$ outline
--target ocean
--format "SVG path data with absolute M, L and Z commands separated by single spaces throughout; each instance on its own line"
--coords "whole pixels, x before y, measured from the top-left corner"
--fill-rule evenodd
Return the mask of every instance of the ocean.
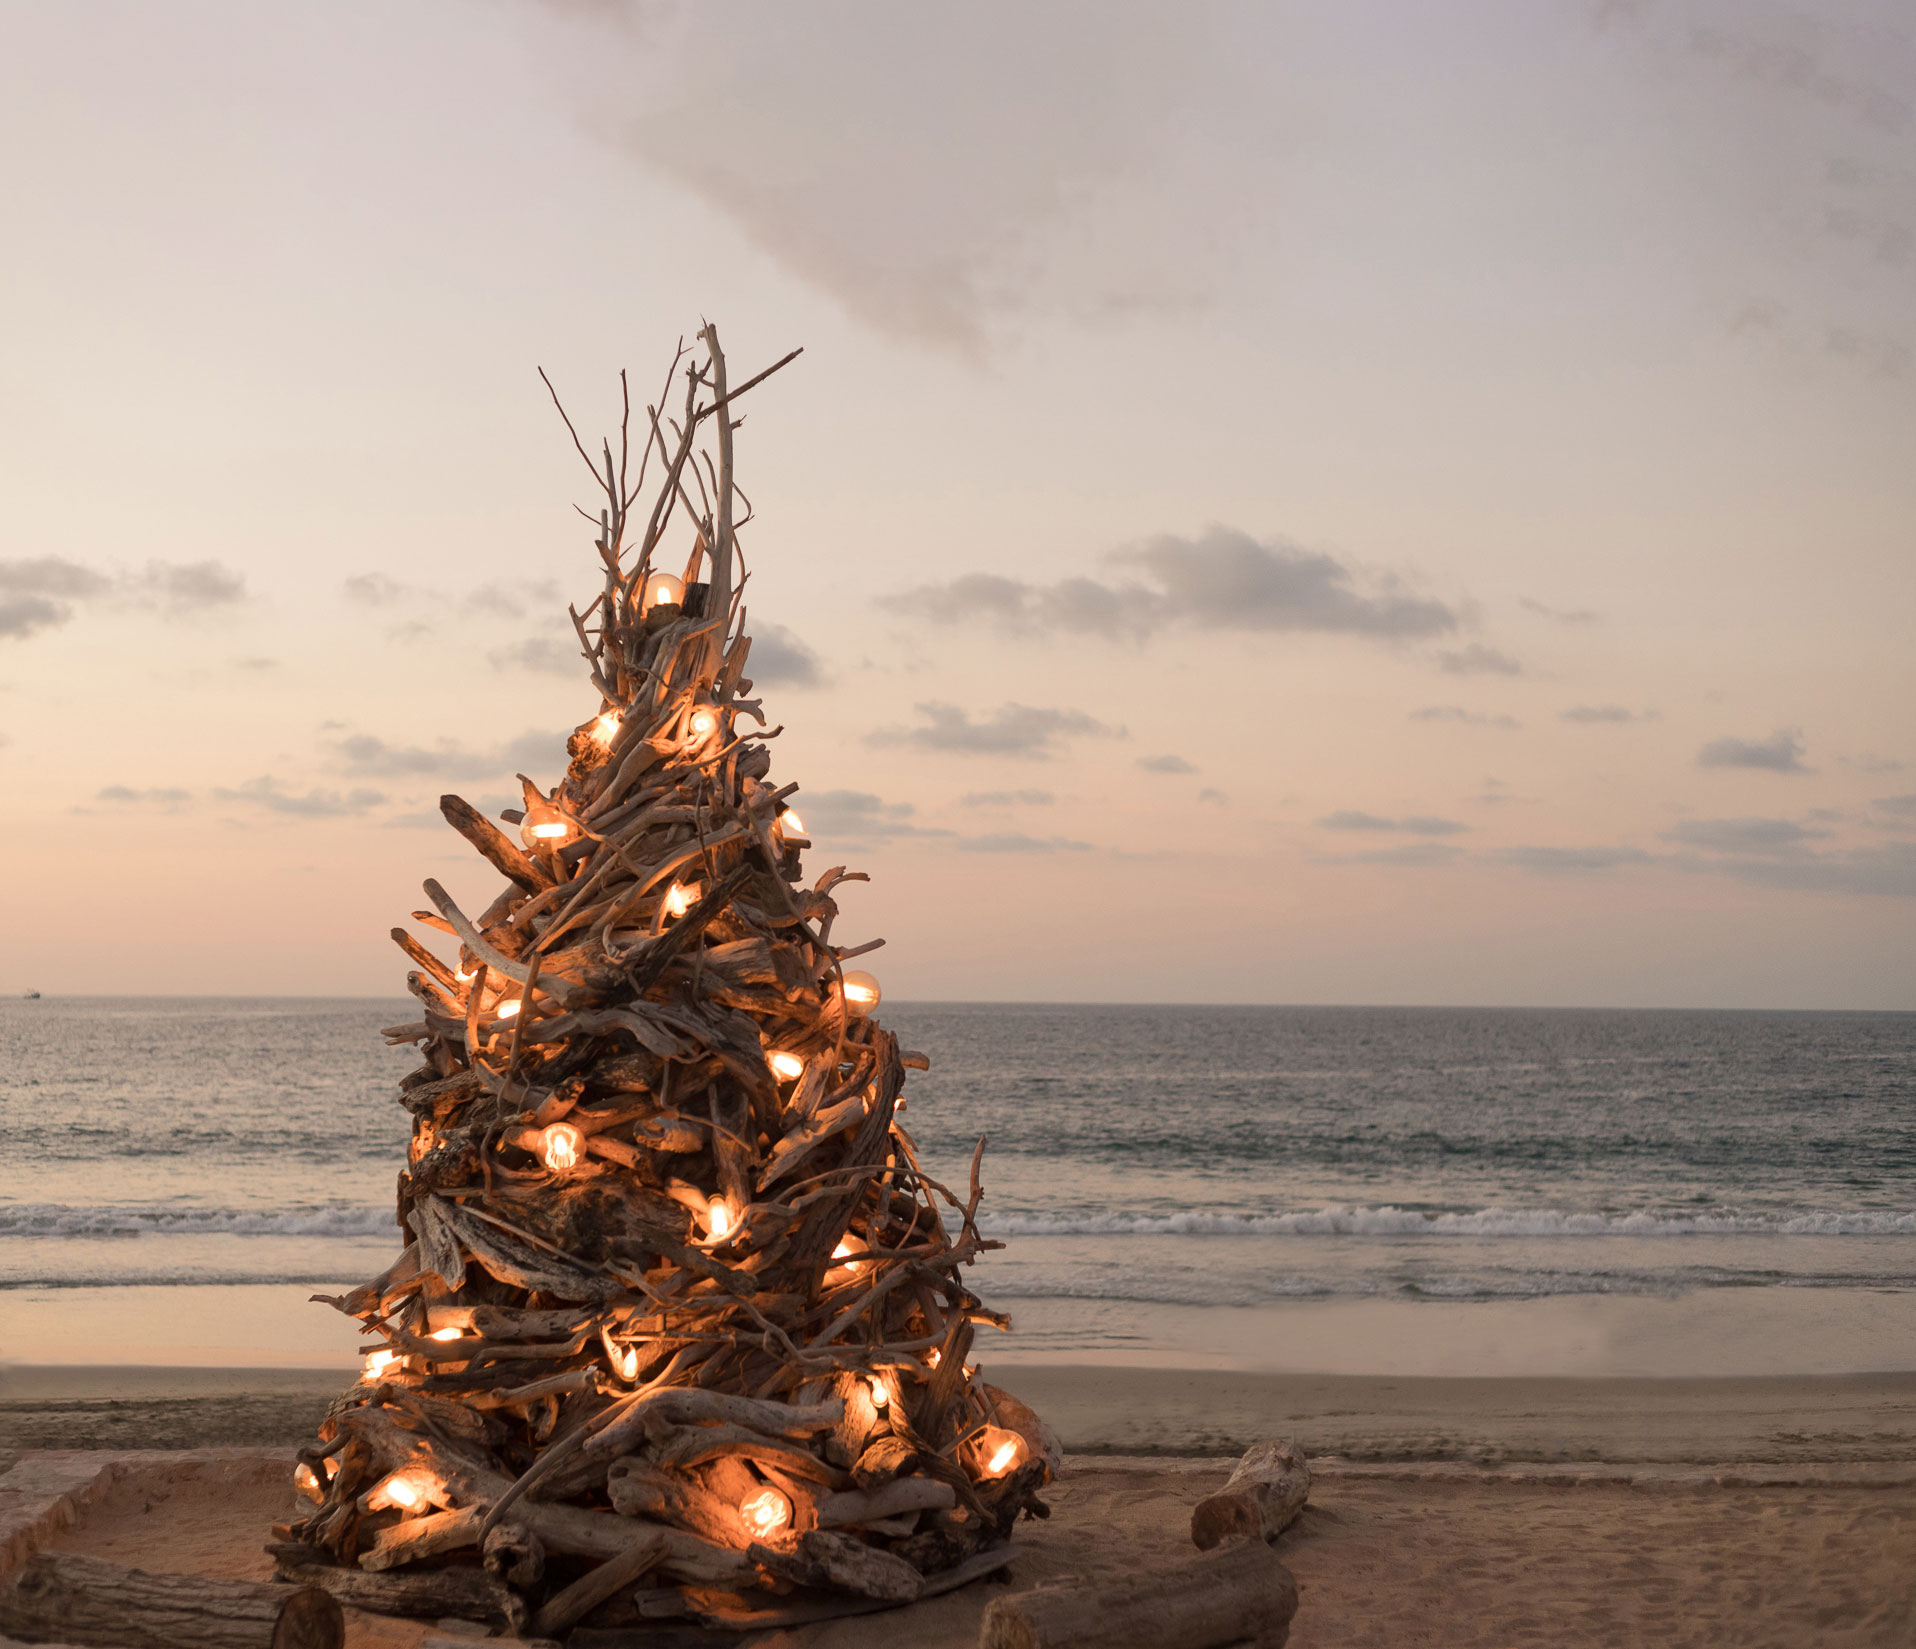
M 1410 1373 L 1837 1372 L 1916 1367 L 1916 1014 L 887 1004 L 884 1021 L 933 1065 L 909 1081 L 903 1120 L 933 1172 L 961 1190 L 975 1141 L 985 1135 L 983 1230 L 1006 1244 L 974 1273 L 980 1293 L 1015 1317 L 1015 1333 L 983 1350 L 994 1361 L 1103 1361 Z M 345 1363 L 354 1326 L 305 1299 L 382 1270 L 398 1247 L 391 1206 L 407 1128 L 392 1091 L 412 1052 L 385 1048 L 376 1028 L 410 1015 L 404 999 L 58 999 L 0 1002 L 0 1114 L 9 1166 L 0 1177 L 0 1362 Z

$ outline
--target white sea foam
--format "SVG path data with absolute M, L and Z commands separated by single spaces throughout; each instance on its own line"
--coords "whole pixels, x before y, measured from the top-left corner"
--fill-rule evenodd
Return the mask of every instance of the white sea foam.
M 397 1230 L 391 1206 L 336 1205 L 274 1210 L 249 1210 L 169 1205 L 110 1204 L 106 1205 L 0 1204 L 0 1238 L 86 1238 L 231 1235 L 318 1238 L 361 1238 L 391 1235 Z
M 1683 1212 L 1653 1209 L 1612 1213 L 1494 1207 L 1461 1211 L 1427 1211 L 1388 1205 L 1373 1207 L 1347 1205 L 1287 1212 L 1252 1213 L 1212 1210 L 1152 1213 L 1118 1210 L 1055 1214 L 1002 1212 L 982 1216 L 979 1227 L 988 1235 L 1004 1237 L 1124 1236 L 1300 1236 L 1516 1238 L 1559 1237 L 1678 1237 L 1708 1235 L 1841 1236 L 1916 1235 L 1916 1211 L 1850 1211 L 1820 1210 Z

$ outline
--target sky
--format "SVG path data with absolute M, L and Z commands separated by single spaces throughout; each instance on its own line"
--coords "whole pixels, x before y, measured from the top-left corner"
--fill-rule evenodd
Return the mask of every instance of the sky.
M 589 441 L 617 424 L 619 370 L 653 402 L 678 340 L 716 322 L 736 376 L 805 350 L 754 395 L 738 438 L 755 671 L 822 867 L 860 868 L 835 936 L 888 941 L 868 962 L 894 998 L 1916 1009 L 1916 24 L 1888 0 L 1511 0 L 919 5 L 490 0 L 312 6 L 0 1 L 6 370 L 0 374 L 0 776 L 16 831 L 0 989 L 71 993 L 398 994 L 405 965 L 388 938 L 430 875 L 483 904 L 491 877 L 436 812 L 446 790 L 493 810 L 559 773 L 563 735 L 597 710 L 564 610 L 596 589 L 585 476 L 539 379 L 543 367 Z

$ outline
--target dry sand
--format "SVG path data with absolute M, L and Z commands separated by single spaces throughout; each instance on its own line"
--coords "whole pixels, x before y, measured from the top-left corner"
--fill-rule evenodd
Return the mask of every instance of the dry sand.
M 1916 1630 L 1916 1376 L 1710 1381 L 1324 1379 L 1110 1369 L 1018 1369 L 1003 1376 L 1053 1419 L 1076 1452 L 1052 1495 L 1053 1518 L 1021 1526 L 1013 1589 L 1063 1575 L 1125 1574 L 1188 1552 L 1188 1509 L 1225 1471 L 1216 1456 L 1261 1435 L 1296 1435 L 1319 1458 L 1310 1507 L 1279 1548 L 1302 1586 L 1293 1645 L 1487 1646 L 1908 1646 Z M 94 1436 L 121 1446 L 235 1443 L 241 1425 L 295 1443 L 339 1384 L 339 1375 L 248 1377 L 170 1371 L 10 1372 L 0 1384 L 1 1446 L 45 1446 Z M 128 1479 L 56 1542 L 134 1565 L 263 1578 L 262 1531 L 292 1508 L 285 1458 L 247 1463 L 223 1480 Z M 881 1649 L 907 1640 L 922 1649 L 973 1644 L 984 1605 L 1004 1589 L 987 1583 L 916 1609 L 759 1638 L 795 1649 Z M 355 1616 L 354 1649 L 403 1649 L 424 1635 L 416 1624 Z M 1163 1459 L 1110 1451 L 1165 1450 Z
M 1560 1468 L 1535 1480 L 1468 1467 L 1329 1467 L 1321 1470 L 1304 1517 L 1280 1540 L 1279 1555 L 1299 1579 L 1302 1600 L 1291 1640 L 1296 1649 L 1655 1645 L 1661 1649 L 1906 1648 L 1916 1627 L 1916 1472 L 1802 1467 L 1751 1476 L 1794 1476 L 1795 1482 L 1712 1482 L 1710 1473 L 1676 1468 Z M 982 1584 L 911 1610 L 758 1637 L 756 1643 L 803 1649 L 885 1649 L 907 1640 L 919 1649 L 970 1649 L 990 1598 L 1060 1576 L 1119 1576 L 1188 1552 L 1189 1507 L 1222 1476 L 1221 1462 L 1076 1458 L 1052 1493 L 1053 1518 L 1020 1528 L 1020 1554 L 1007 1585 Z M 196 1482 L 126 1481 L 51 1544 L 131 1565 L 263 1580 L 262 1529 L 293 1509 L 283 1458 Z M 431 1627 L 351 1612 L 350 1649 L 412 1649 Z

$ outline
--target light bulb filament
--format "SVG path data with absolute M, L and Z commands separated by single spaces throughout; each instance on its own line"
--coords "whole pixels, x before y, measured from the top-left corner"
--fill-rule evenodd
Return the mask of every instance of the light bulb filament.
M 754 1534 L 763 1535 L 772 1533 L 786 1525 L 791 1519 L 791 1503 L 779 1490 L 768 1487 L 759 1490 L 741 1502 L 740 1511 L 747 1526 Z
M 560 1121 L 549 1126 L 540 1135 L 539 1154 L 546 1167 L 553 1172 L 564 1172 L 576 1166 L 584 1154 L 585 1136 L 577 1126 Z

